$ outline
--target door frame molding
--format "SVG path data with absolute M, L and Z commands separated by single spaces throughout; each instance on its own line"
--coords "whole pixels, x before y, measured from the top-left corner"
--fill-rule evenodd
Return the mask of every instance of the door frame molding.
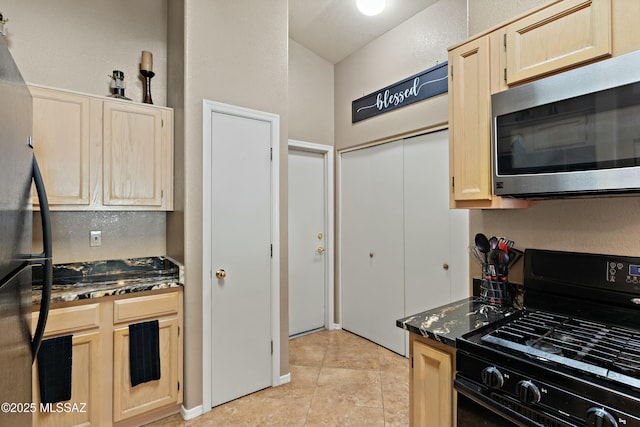
M 325 263 L 325 328 L 332 330 L 340 328 L 334 321 L 335 305 L 334 294 L 335 296 L 334 282 L 335 243 L 334 238 L 335 228 L 334 221 L 335 212 L 334 205 L 334 146 L 289 139 L 288 144 L 289 151 L 293 149 L 297 151 L 303 151 L 322 154 L 324 157 L 324 171 L 325 177 L 324 182 L 325 192 L 324 196 L 325 204 Z
M 212 298 L 213 268 L 211 260 L 212 250 L 211 225 L 212 211 L 212 201 L 210 184 L 212 177 L 210 162 L 212 155 L 212 148 L 210 142 L 211 130 L 211 113 L 219 113 L 268 122 L 271 127 L 271 145 L 272 153 L 271 176 L 271 238 L 273 249 L 271 260 L 271 338 L 273 342 L 272 359 L 272 387 L 282 384 L 280 373 L 281 356 L 280 347 L 280 212 L 279 208 L 280 198 L 280 116 L 276 114 L 260 111 L 214 101 L 203 99 L 203 149 L 202 232 L 202 323 L 202 360 L 203 392 L 202 399 L 203 413 L 212 410 L 212 371 L 210 362 L 212 357 L 213 347 L 211 332 L 212 318 L 211 314 Z

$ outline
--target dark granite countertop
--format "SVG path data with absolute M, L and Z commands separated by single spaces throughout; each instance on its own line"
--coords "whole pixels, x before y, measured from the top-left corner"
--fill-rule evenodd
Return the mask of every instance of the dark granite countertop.
M 74 263 L 66 264 L 56 264 L 53 268 L 53 281 L 51 303 L 56 303 L 98 298 L 108 296 L 162 289 L 182 287 L 184 282 L 184 275 L 183 266 L 167 257 L 147 257 L 128 259 Z M 32 301 L 34 306 L 38 306 L 41 301 L 42 287 L 42 271 L 34 267 Z
M 397 326 L 410 332 L 424 336 L 454 347 L 456 338 L 491 323 L 501 319 L 517 311 L 517 308 L 492 305 L 488 304 L 478 297 L 470 297 L 446 305 L 419 313 L 396 321 Z

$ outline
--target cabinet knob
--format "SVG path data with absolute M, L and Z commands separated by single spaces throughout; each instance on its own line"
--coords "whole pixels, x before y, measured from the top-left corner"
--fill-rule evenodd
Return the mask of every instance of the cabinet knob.
M 222 269 L 220 269 L 216 271 L 216 278 L 221 279 L 227 278 L 226 277 L 226 271 Z
M 369 255 L 370 258 L 373 258 L 374 254 L 373 252 L 370 252 Z
M 323 254 L 325 251 L 324 247 L 320 246 L 317 249 L 317 253 L 319 254 Z
M 444 263 L 442 267 L 444 270 L 448 270 L 449 268 L 449 267 L 448 263 Z

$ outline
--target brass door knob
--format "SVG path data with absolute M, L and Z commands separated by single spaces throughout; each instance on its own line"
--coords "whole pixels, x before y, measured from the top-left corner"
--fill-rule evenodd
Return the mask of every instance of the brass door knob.
M 320 246 L 317 249 L 317 253 L 319 254 L 323 254 L 325 251 L 324 247 Z
M 222 269 L 220 269 L 216 271 L 216 278 L 221 279 L 227 278 L 226 277 L 226 271 Z

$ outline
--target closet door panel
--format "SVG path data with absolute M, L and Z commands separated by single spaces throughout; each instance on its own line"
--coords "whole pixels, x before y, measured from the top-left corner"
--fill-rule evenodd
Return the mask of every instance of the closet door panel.
M 444 131 L 417 136 L 404 141 L 404 207 L 405 229 L 405 305 L 407 315 L 413 314 L 451 302 L 450 284 L 452 267 L 458 261 L 450 257 L 450 217 L 448 184 L 448 131 Z
M 405 354 L 405 333 L 395 326 L 395 321 L 404 316 L 404 245 L 403 190 L 403 148 L 401 141 L 341 154 L 341 201 L 341 245 L 342 327 L 401 354 Z

